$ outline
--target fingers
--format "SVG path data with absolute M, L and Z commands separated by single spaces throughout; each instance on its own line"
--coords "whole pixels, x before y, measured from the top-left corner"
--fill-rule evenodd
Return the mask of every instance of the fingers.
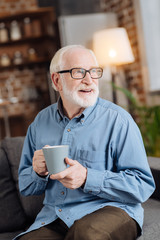
M 38 150 L 34 152 L 33 160 L 32 164 L 33 166 L 33 170 L 39 175 L 44 176 L 48 175 L 48 172 L 45 160 L 43 153 L 43 151 L 42 150 Z
M 75 165 L 77 161 L 76 160 L 72 160 L 72 159 L 66 157 L 65 160 L 65 161 L 68 165 L 73 166 Z
M 84 185 L 87 177 L 87 168 L 83 167 L 78 161 L 67 158 L 66 157 L 66 161 L 69 165 L 70 163 L 70 167 L 59 173 L 50 175 L 50 179 L 54 180 L 58 180 L 59 181 L 66 187 L 71 189 L 75 189 L 80 187 L 80 186 Z
M 50 175 L 50 177 L 52 180 L 56 180 L 54 179 L 59 180 L 60 180 L 66 177 L 71 174 L 73 170 L 69 167 L 70 168 L 67 168 L 63 171 L 59 173 Z M 76 160 L 68 159 L 70 158 L 65 158 L 65 161 L 68 165 L 73 166 L 77 164 L 78 162 Z
M 70 174 L 72 170 L 70 168 L 66 168 L 65 170 L 56 174 L 49 175 L 51 176 L 49 177 L 53 180 L 61 180 L 65 178 L 69 175 L 70 175 Z

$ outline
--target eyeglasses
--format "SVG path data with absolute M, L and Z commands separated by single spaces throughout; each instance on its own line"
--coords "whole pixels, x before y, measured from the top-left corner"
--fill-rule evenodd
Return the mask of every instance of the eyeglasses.
M 59 74 L 60 72 L 60 74 L 69 72 L 70 73 L 72 78 L 75 79 L 83 79 L 86 75 L 87 71 L 89 73 L 92 79 L 98 79 L 102 77 L 103 73 L 103 69 L 99 67 L 95 67 L 97 68 L 92 68 L 88 70 L 81 68 L 73 68 L 69 70 L 63 70 L 58 72 Z

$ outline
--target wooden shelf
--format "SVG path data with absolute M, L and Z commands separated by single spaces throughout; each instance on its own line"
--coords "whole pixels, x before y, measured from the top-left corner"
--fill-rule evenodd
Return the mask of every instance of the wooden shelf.
M 51 17 L 52 21 L 56 21 L 56 17 L 55 10 L 53 7 L 44 7 L 42 8 L 37 8 L 29 10 L 13 13 L 8 12 L 7 14 L 5 13 L 6 14 L 1 13 L 0 19 L 0 23 L 1 22 L 11 21 L 17 19 L 15 20 L 20 20 L 26 17 L 37 18 L 41 18 L 39 17 L 46 15 L 47 13 L 47 16 Z
M 22 69 L 25 67 L 32 67 L 34 68 L 36 64 L 45 64 L 49 63 L 51 59 L 50 54 L 52 57 L 52 48 L 54 52 L 54 50 L 58 48 L 59 42 L 57 23 L 55 11 L 54 7 L 46 7 L 42 8 L 37 8 L 32 10 L 28 10 L 14 13 L 14 14 L 9 13 L 1 14 L 0 18 L 0 22 L 4 22 L 7 28 L 10 29 L 10 25 L 13 20 L 17 21 L 21 30 L 22 37 L 17 40 L 13 40 L 9 39 L 5 42 L 0 42 L 0 57 L 5 53 L 9 56 L 11 60 L 11 64 L 7 66 L 0 65 L 0 70 L 3 71 L 15 68 Z M 30 36 L 25 36 L 24 25 L 24 18 L 29 17 L 31 21 L 31 31 Z M 20 51 L 24 57 L 23 63 L 19 64 L 13 64 L 14 54 L 16 51 Z M 34 48 L 37 54 L 37 59 L 33 61 L 27 60 L 28 52 L 27 52 L 29 48 Z M 38 23 L 39 31 L 34 31 L 35 26 L 34 23 Z
M 20 39 L 16 40 L 10 40 L 6 42 L 0 42 L 0 47 L 5 46 L 9 46 L 23 44 L 30 42 L 40 41 L 45 40 L 49 40 L 54 41 L 55 39 L 55 37 L 54 36 L 45 34 L 45 35 L 34 36 L 28 37 L 24 37 Z
M 37 64 L 46 64 L 51 60 L 48 58 L 43 57 L 41 58 L 37 58 L 36 60 L 30 61 L 24 61 L 23 63 L 17 64 L 11 64 L 7 66 L 0 66 L 0 71 L 4 71 L 9 69 L 18 68 L 30 67 Z

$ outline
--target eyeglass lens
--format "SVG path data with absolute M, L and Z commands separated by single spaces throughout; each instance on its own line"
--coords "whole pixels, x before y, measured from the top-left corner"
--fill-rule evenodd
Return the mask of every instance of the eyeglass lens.
M 86 72 L 89 72 L 91 76 L 91 78 L 95 78 L 96 79 L 101 77 L 102 75 L 102 69 L 100 68 L 93 68 L 89 70 L 88 71 L 82 68 L 76 68 L 72 69 L 72 70 L 71 74 L 73 78 L 78 79 L 84 78 L 86 74 Z

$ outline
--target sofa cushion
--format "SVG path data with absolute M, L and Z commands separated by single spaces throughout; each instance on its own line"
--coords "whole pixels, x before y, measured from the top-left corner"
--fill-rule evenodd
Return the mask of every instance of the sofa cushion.
M 15 185 L 13 181 L 13 180 L 10 169 L 6 154 L 2 148 L 0 148 L 0 232 L 6 232 L 18 230 L 23 228 L 25 224 L 26 220 L 26 218 L 19 199 Z
M 137 240 L 156 240 L 160 239 L 160 216 L 159 212 L 160 206 L 160 201 L 159 201 L 155 199 L 150 198 L 144 203 L 142 205 L 144 209 L 144 220 L 143 231 L 143 235 Z
M 159 199 L 160 201 L 160 190 L 159 192 L 160 186 L 160 158 L 154 157 L 148 157 L 149 164 L 154 178 L 156 186 L 156 188 L 153 194 L 152 193 L 152 198 Z
M 21 231 L 17 231 L 11 232 L 0 233 L 0 240 L 11 240 L 15 238 L 13 237 L 15 237 L 21 233 L 22 233 L 22 229 Z
M 38 213 L 41 209 L 43 205 L 43 203 L 44 195 L 38 196 L 23 196 L 19 193 L 18 180 L 18 171 L 20 159 L 24 141 L 24 137 L 14 137 L 10 138 L 5 138 L 2 142 L 2 147 L 4 150 L 7 156 L 11 170 L 12 175 L 19 195 L 19 199 L 20 199 L 29 224 L 34 220 Z

